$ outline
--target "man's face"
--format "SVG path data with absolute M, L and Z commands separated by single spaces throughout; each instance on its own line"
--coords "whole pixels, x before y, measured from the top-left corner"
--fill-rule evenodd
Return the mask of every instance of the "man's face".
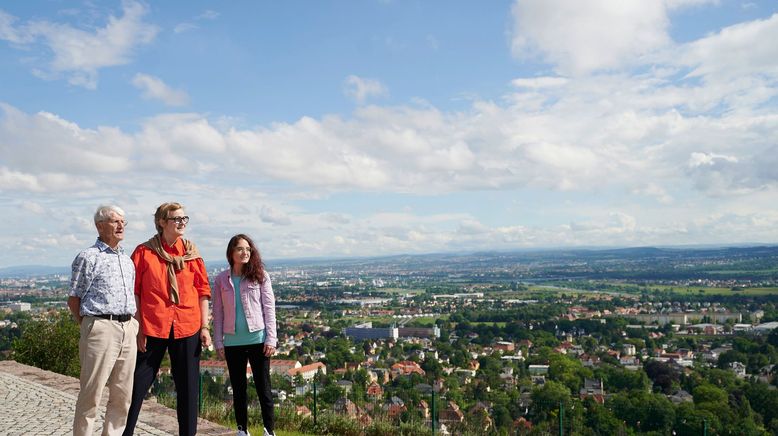
M 124 217 L 114 212 L 110 212 L 107 220 L 99 222 L 96 225 L 101 240 L 110 246 L 113 247 L 117 246 L 119 242 L 123 240 L 126 223 Z

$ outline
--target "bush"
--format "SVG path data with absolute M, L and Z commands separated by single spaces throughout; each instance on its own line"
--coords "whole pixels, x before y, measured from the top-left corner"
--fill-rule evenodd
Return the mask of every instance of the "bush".
M 80 376 L 80 366 L 78 353 L 79 331 L 79 326 L 72 318 L 68 311 L 59 311 L 46 320 L 32 320 L 23 322 L 21 326 L 21 336 L 13 341 L 11 358 L 18 362 L 61 374 L 76 377 Z
M 312 417 L 301 417 L 296 415 L 292 407 L 277 407 L 276 412 L 275 428 L 281 430 L 311 434 L 353 436 L 431 436 L 431 428 L 418 423 L 399 423 L 381 419 L 376 419 L 370 424 L 366 426 L 355 419 L 331 412 L 318 413 L 316 426 Z

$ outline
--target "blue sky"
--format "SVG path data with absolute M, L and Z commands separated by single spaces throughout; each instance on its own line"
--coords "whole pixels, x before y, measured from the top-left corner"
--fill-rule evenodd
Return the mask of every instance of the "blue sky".
M 308 2 L 202 1 L 131 2 L 45 1 L 7 2 L 0 5 L 0 215 L 0 266 L 31 264 L 65 265 L 96 236 L 90 216 L 99 203 L 118 203 L 131 221 L 124 244 L 130 248 L 152 235 L 152 211 L 163 201 L 182 201 L 192 219 L 188 233 L 208 259 L 220 260 L 228 237 L 240 231 L 254 235 L 267 259 L 557 247 L 778 243 L 778 3 L 773 1 L 675 0 L 357 1 Z

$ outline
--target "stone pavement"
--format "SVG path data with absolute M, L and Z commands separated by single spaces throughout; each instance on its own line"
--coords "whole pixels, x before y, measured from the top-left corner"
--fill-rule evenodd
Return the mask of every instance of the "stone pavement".
M 80 382 L 74 378 L 39 369 L 12 361 L 0 361 L 0 435 L 16 436 L 41 435 L 72 435 L 72 420 Z M 137 435 L 175 435 L 179 431 L 175 411 L 159 404 L 152 400 L 145 400 L 135 433 Z M 235 431 L 201 419 L 198 424 L 198 435 L 233 435 Z M 102 425 L 108 394 L 107 388 L 103 395 L 102 402 L 95 424 L 95 434 L 99 435 L 102 430 Z

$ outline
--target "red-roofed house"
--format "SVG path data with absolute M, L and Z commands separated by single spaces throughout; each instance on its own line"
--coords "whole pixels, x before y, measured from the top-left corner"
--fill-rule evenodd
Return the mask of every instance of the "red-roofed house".
M 321 362 L 316 362 L 311 364 L 291 369 L 287 371 L 287 375 L 292 378 L 299 374 L 301 375 L 304 380 L 312 380 L 320 369 L 324 375 L 327 373 L 326 365 Z
M 510 352 L 516 351 L 515 350 L 515 346 L 513 342 L 503 341 L 498 341 L 493 345 L 493 349 L 497 351 Z
M 531 422 L 527 420 L 523 417 L 521 417 L 513 421 L 513 426 L 516 431 L 522 433 L 531 431 L 533 426 Z
M 299 368 L 302 366 L 300 362 L 295 360 L 270 359 L 270 374 L 279 374 L 283 375 L 288 373 L 288 371 L 295 368 Z
M 438 419 L 441 424 L 448 424 L 461 423 L 464 419 L 464 415 L 457 404 L 453 401 L 449 401 L 447 407 L 439 412 L 439 419 Z
M 212 376 L 224 376 L 227 371 L 227 365 L 225 361 L 213 360 L 204 360 L 200 362 L 200 373 L 203 374 L 207 372 Z
M 382 398 L 384 393 L 382 387 L 374 381 L 369 385 L 367 389 L 367 396 L 374 400 L 378 400 Z
M 392 377 L 402 376 L 411 374 L 416 373 L 420 375 L 425 375 L 425 371 L 420 367 L 418 363 L 411 361 L 402 361 L 394 364 L 391 368 Z

